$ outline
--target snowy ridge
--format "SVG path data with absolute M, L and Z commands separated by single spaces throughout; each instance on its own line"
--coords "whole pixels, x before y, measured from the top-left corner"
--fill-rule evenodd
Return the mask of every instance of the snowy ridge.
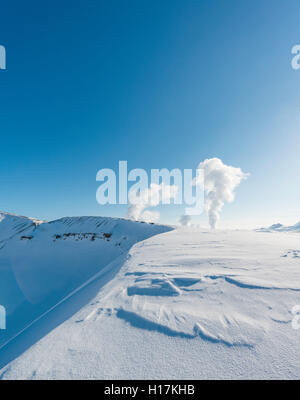
M 28 230 L 33 230 L 38 224 L 43 222 L 36 219 L 29 218 L 8 213 L 4 212 L 0 212 L 0 249 L 4 245 L 6 241 L 10 239 L 14 236 Z
M 173 228 L 164 226 L 142 223 L 119 219 L 100 217 L 68 217 L 49 222 L 44 222 L 3 213 L 0 223 L 0 233 L 3 239 L 0 251 L 0 304 L 5 306 L 7 313 L 7 331 L 0 331 L 0 346 L 22 329 L 63 299 L 91 278 L 96 275 L 115 259 L 128 251 L 132 245 L 153 235 L 167 231 Z

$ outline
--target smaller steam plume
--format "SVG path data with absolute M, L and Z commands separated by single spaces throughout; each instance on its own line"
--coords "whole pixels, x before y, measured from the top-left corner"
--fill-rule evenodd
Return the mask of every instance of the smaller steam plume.
M 154 207 L 158 206 L 161 202 L 167 204 L 170 200 L 175 198 L 178 190 L 178 186 L 174 185 L 156 184 L 152 183 L 149 188 L 145 189 L 138 195 L 134 192 L 129 193 L 129 206 L 127 214 L 128 219 L 137 220 L 148 222 L 157 222 L 160 217 L 160 213 L 156 211 L 145 210 L 149 207 Z
M 183 226 L 190 226 L 191 224 L 191 216 L 187 215 L 186 216 L 185 214 L 181 216 L 179 220 L 180 225 Z

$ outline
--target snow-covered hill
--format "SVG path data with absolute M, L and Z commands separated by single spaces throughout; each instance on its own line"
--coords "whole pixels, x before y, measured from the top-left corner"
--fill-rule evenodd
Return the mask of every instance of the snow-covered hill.
M 294 225 L 290 226 L 285 226 L 279 223 L 274 224 L 267 228 L 261 228 L 256 231 L 267 232 L 294 232 L 299 233 L 300 231 L 300 222 L 299 222 Z
M 7 310 L 7 331 L 0 331 L 0 346 L 26 325 L 60 301 L 96 274 L 102 272 L 107 265 L 117 258 L 125 254 L 132 245 L 156 234 L 172 229 L 164 226 L 142 223 L 119 219 L 99 217 L 80 217 L 64 218 L 49 222 L 35 220 L 6 213 L 0 213 L 0 302 Z
M 172 379 L 205 378 L 299 378 L 300 331 L 292 328 L 293 307 L 300 303 L 300 236 L 290 233 L 270 233 L 247 231 L 202 231 L 191 228 L 181 228 L 152 237 L 133 246 L 126 257 L 115 259 L 109 266 L 110 271 L 117 271 L 106 278 L 102 276 L 83 287 L 42 318 L 0 352 L 0 359 L 4 367 L 0 373 L 3 379 L 76 379 L 115 378 L 123 379 L 168 378 Z

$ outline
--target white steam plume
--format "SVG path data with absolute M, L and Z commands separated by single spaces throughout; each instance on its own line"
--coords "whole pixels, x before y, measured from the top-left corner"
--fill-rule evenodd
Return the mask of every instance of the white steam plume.
M 144 210 L 149 207 L 154 207 L 158 206 L 160 202 L 167 204 L 170 200 L 175 198 L 178 190 L 178 186 L 174 185 L 156 184 L 152 183 L 149 188 L 146 189 L 139 193 L 139 195 L 135 192 L 129 192 L 129 208 L 127 214 L 127 218 L 134 220 L 139 220 L 147 222 L 154 222 L 159 221 L 160 213 L 156 211 Z
M 219 158 L 210 158 L 212 159 L 207 159 L 198 165 L 198 169 L 203 170 L 203 174 L 199 174 L 196 184 L 201 185 L 205 191 L 206 195 L 206 210 L 209 218 L 209 222 L 212 229 L 215 229 L 217 223 L 222 209 L 225 202 L 233 202 L 235 194 L 233 190 L 239 185 L 242 180 L 247 178 L 249 174 L 245 174 L 241 169 L 226 165 Z

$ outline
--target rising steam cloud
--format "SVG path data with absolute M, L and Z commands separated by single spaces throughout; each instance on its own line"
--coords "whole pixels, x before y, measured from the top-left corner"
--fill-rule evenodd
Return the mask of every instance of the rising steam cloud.
M 202 186 L 206 194 L 206 210 L 209 218 L 209 222 L 212 229 L 215 229 L 217 223 L 220 217 L 220 213 L 223 207 L 225 202 L 233 202 L 235 195 L 234 190 L 239 185 L 242 180 L 247 178 L 249 174 L 245 174 L 241 169 L 226 165 L 219 158 L 210 158 L 212 159 L 207 159 L 198 165 L 198 169 L 203 170 L 203 174 L 200 174 L 196 183 Z
M 204 191 L 206 195 L 205 207 L 209 218 L 209 223 L 212 229 L 215 229 L 217 223 L 220 217 L 220 213 L 225 203 L 233 201 L 235 196 L 235 190 L 242 180 L 247 178 L 249 174 L 245 173 L 239 168 L 226 165 L 218 158 L 210 158 L 200 163 L 197 168 L 198 172 L 197 177 L 193 182 L 194 185 L 199 185 Z M 171 200 L 176 198 L 179 188 L 175 185 L 167 185 L 163 183 L 159 184 L 152 183 L 148 188 L 140 191 L 131 191 L 129 194 L 129 206 L 127 216 L 129 219 L 149 222 L 154 222 L 158 221 L 160 217 L 160 213 L 156 211 L 148 210 L 149 207 L 157 207 L 160 203 L 165 204 L 169 204 Z M 183 215 L 178 222 L 183 226 L 191 226 L 191 215 Z
M 152 183 L 149 188 L 145 189 L 137 195 L 134 191 L 129 194 L 129 207 L 127 215 L 129 219 L 142 221 L 149 222 L 155 222 L 159 220 L 160 216 L 160 212 L 147 210 L 145 209 L 149 207 L 154 207 L 158 206 L 160 202 L 167 204 L 170 200 L 175 198 L 178 190 L 178 186 L 174 185 L 156 184 Z

